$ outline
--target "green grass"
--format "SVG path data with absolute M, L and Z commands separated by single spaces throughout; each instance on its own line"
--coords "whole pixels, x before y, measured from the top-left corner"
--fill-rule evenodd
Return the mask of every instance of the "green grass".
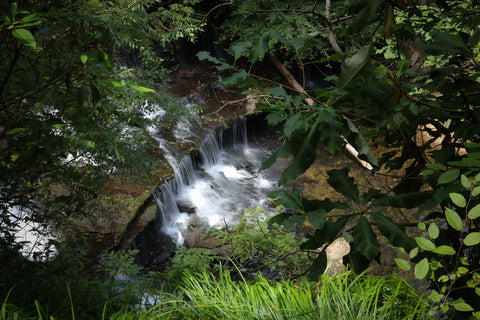
M 184 278 L 184 284 L 177 299 L 167 300 L 144 314 L 145 319 L 304 319 L 322 319 L 427 319 L 428 306 L 417 292 L 400 277 L 396 275 L 385 277 L 377 277 L 364 274 L 356 275 L 350 272 L 334 277 L 322 276 L 318 283 L 310 283 L 296 284 L 292 282 L 271 282 L 260 276 L 253 282 L 233 282 L 228 272 L 222 272 L 218 279 L 208 272 L 194 274 L 186 272 Z
M 290 281 L 272 282 L 259 275 L 255 281 L 233 281 L 229 272 L 225 268 L 217 276 L 207 271 L 199 273 L 185 272 L 180 286 L 175 293 L 160 292 L 161 302 L 148 310 L 136 310 L 126 306 L 125 310 L 114 314 L 109 320 L 152 319 L 236 319 L 313 319 L 326 320 L 339 319 L 343 320 L 364 319 L 427 319 L 428 306 L 419 293 L 397 275 L 378 277 L 365 274 L 356 275 L 350 271 L 334 277 L 323 275 L 317 283 L 307 282 L 297 284 Z M 1 305 L 0 320 L 27 319 L 42 319 L 40 311 L 37 316 L 27 317 L 5 300 Z M 105 312 L 98 315 L 98 319 L 106 320 Z M 43 317 L 43 319 L 55 319 L 52 317 Z M 76 317 L 72 311 L 72 320 Z

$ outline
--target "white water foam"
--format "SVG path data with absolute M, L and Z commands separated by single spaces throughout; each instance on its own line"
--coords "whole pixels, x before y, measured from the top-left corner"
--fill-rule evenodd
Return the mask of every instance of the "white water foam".
M 233 125 L 228 135 L 223 130 L 219 129 L 206 137 L 199 150 L 199 164 L 191 157 L 184 158 L 175 168 L 175 178 L 166 183 L 154 193 L 158 206 L 162 231 L 171 237 L 178 246 L 184 243 L 184 235 L 191 219 L 195 218 L 212 227 L 219 227 L 232 225 L 236 223 L 244 209 L 264 205 L 266 201 L 266 192 L 273 189 L 275 182 L 268 179 L 264 174 L 258 172 L 265 155 L 257 148 L 248 145 L 246 131 L 245 119 Z

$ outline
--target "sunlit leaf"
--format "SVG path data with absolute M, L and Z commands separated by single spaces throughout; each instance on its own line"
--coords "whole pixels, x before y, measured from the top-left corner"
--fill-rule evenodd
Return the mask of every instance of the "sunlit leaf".
M 414 272 L 416 278 L 421 280 L 422 279 L 427 275 L 429 270 L 429 265 L 428 260 L 427 258 L 423 258 L 415 267 Z
M 434 243 L 428 239 L 420 237 L 416 237 L 415 240 L 419 247 L 427 251 L 431 251 L 435 250 L 436 247 Z
M 402 269 L 406 271 L 409 271 L 411 268 L 411 266 L 409 262 L 403 259 L 395 258 L 394 260 L 397 265 Z
M 472 183 L 466 176 L 462 174 L 461 177 L 461 181 L 462 185 L 465 189 L 469 189 L 472 185 Z
M 480 243 L 480 232 L 471 232 L 464 238 L 463 243 L 468 246 L 472 246 L 476 245 Z
M 450 246 L 445 245 L 441 245 L 433 250 L 434 253 L 445 255 L 455 255 L 456 253 L 455 249 Z
M 466 206 L 466 199 L 461 194 L 457 193 L 449 193 L 449 196 L 453 203 L 457 206 L 462 208 Z
M 480 204 L 478 204 L 469 210 L 468 215 L 467 215 L 469 219 L 478 219 L 476 218 L 480 217 Z
M 32 47 L 36 47 L 36 43 L 35 39 L 33 35 L 29 30 L 20 28 L 21 29 L 16 29 L 12 30 L 12 35 L 16 38 L 20 40 L 24 45 Z
M 468 304 L 464 302 L 453 301 L 453 306 L 457 311 L 466 312 L 474 311 L 474 309 Z
M 428 233 L 431 239 L 437 239 L 440 233 L 440 230 L 438 226 L 433 222 L 434 223 L 431 223 L 428 229 Z
M 463 224 L 462 220 L 458 214 L 456 212 L 449 208 L 446 208 L 445 210 L 445 214 L 447 222 L 452 228 L 458 231 L 462 230 L 463 226 Z
M 155 93 L 156 91 L 150 88 L 145 87 L 132 83 L 128 83 L 127 81 L 127 85 L 133 89 L 141 93 Z

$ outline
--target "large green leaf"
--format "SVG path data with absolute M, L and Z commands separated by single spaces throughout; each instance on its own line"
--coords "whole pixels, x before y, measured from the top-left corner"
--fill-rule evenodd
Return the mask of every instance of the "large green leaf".
M 346 143 L 344 137 L 342 136 L 343 126 L 342 117 L 332 108 L 322 108 L 316 112 L 316 117 L 321 121 L 320 125 L 321 129 L 321 134 L 320 138 L 326 150 L 333 154 L 343 151 Z
M 274 200 L 274 202 L 278 205 L 282 205 L 286 207 L 287 208 L 291 208 L 299 210 L 304 210 L 303 205 L 301 200 L 300 197 L 299 190 L 295 189 L 290 193 L 283 189 L 279 189 L 281 190 L 278 190 L 267 193 L 268 197 Z
M 283 212 L 281 213 L 276 215 L 270 218 L 268 221 L 269 224 L 277 224 L 282 225 L 288 228 L 295 227 L 293 226 L 299 225 L 303 225 L 307 217 L 303 214 L 292 214 L 287 212 Z
M 32 33 L 29 30 L 20 28 L 18 29 L 16 29 L 12 30 L 12 35 L 16 38 L 20 40 L 23 44 L 27 46 L 34 47 L 36 46 L 36 42 L 34 37 Z
M 241 70 L 223 78 L 222 77 L 222 81 L 223 85 L 227 88 L 232 88 L 233 86 L 237 86 L 245 83 L 246 80 L 248 76 L 245 70 L 241 68 Z
M 370 213 L 381 233 L 386 237 L 387 237 L 390 243 L 395 246 L 404 248 L 407 251 L 409 251 L 415 247 L 415 241 L 406 234 L 404 227 L 394 222 L 390 218 L 378 213 Z
M 323 229 L 325 224 L 327 212 L 323 209 L 319 209 L 317 210 L 308 212 L 307 215 L 308 221 L 317 229 Z
M 380 245 L 377 240 L 375 234 L 372 229 L 370 224 L 366 218 L 363 215 L 359 220 L 359 221 L 353 233 L 354 240 L 353 243 L 355 250 L 372 260 L 378 256 L 380 249 Z
M 288 118 L 284 125 L 284 132 L 286 136 L 291 136 L 294 131 L 307 125 L 308 125 L 304 120 L 302 116 L 302 114 L 298 113 Z
M 432 196 L 430 192 L 414 192 L 410 193 L 406 193 L 374 199 L 371 204 L 374 206 L 387 206 L 399 208 L 414 208 L 424 203 L 428 199 Z
M 247 52 L 251 49 L 252 45 L 250 42 L 239 42 L 232 45 L 231 49 L 234 54 L 234 57 L 235 61 L 239 59 L 241 56 L 246 55 Z
M 298 140 L 298 145 L 301 147 L 297 150 L 292 150 L 294 154 L 294 158 L 290 164 L 287 168 L 283 173 L 278 183 L 282 185 L 296 178 L 305 172 L 309 168 L 316 158 L 316 149 L 320 134 L 319 121 L 318 120 L 310 127 L 307 134 L 303 140 L 298 139 L 300 133 L 295 135 Z M 295 144 L 290 144 L 294 149 L 299 147 Z M 301 130 L 296 130 L 296 133 L 300 131 Z
M 419 44 L 416 46 L 424 50 L 428 53 L 433 55 L 454 54 L 458 54 L 469 55 L 469 50 L 465 43 L 460 35 L 456 33 L 449 33 L 439 30 L 435 30 L 430 33 L 431 38 L 432 36 L 433 43 Z
M 313 211 L 320 208 L 327 211 L 328 212 L 334 209 L 346 209 L 350 208 L 347 204 L 340 202 L 333 202 L 327 198 L 328 199 L 322 200 L 309 200 L 305 198 L 302 198 L 302 203 L 305 211 Z
M 340 77 L 338 81 L 337 86 L 340 90 L 344 89 L 356 76 L 362 69 L 367 63 L 370 59 L 372 52 L 372 47 L 370 44 L 359 49 L 357 53 L 351 57 L 346 59 L 342 64 Z
M 359 203 L 359 192 L 357 188 L 354 183 L 354 179 L 348 176 L 349 168 L 344 168 L 339 170 L 334 169 L 327 172 L 329 177 L 327 181 L 336 191 L 342 194 L 347 198 L 352 200 L 356 203 Z
M 327 264 L 327 258 L 326 253 L 323 249 L 319 254 L 318 256 L 313 263 L 309 274 L 309 280 L 312 281 L 318 281 L 319 277 L 323 274 L 326 268 Z

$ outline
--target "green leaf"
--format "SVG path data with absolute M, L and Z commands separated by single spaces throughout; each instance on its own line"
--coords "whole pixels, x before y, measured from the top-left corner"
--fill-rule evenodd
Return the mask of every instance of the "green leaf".
M 434 253 L 445 255 L 455 255 L 456 253 L 456 251 L 450 246 L 444 245 L 442 245 L 433 250 Z
M 460 170 L 458 169 L 451 169 L 441 174 L 438 179 L 438 184 L 444 184 L 449 183 L 457 179 L 460 174 Z
M 415 240 L 419 247 L 427 251 L 432 251 L 436 249 L 436 247 L 434 243 L 428 239 L 420 237 L 416 237 Z
M 380 248 L 380 244 L 377 242 L 375 233 L 373 231 L 370 224 L 366 218 L 363 215 L 359 220 L 359 221 L 353 233 L 354 240 L 353 243 L 356 251 L 367 257 L 371 260 L 378 256 Z
M 231 49 L 234 54 L 234 58 L 235 62 L 237 60 L 252 48 L 252 44 L 248 42 L 242 42 L 240 43 L 236 43 L 233 45 L 232 45 Z
M 17 128 L 10 130 L 5 134 L 10 135 L 18 133 L 26 132 L 28 130 L 25 128 Z
M 415 258 L 418 254 L 419 250 L 419 247 L 417 247 L 413 248 L 410 252 L 409 255 L 411 259 Z
M 462 174 L 461 176 L 461 180 L 462 186 L 466 189 L 470 189 L 472 185 L 472 183 L 466 176 Z
M 317 210 L 308 212 L 307 215 L 308 221 L 317 229 L 323 229 L 326 219 L 327 211 L 323 209 L 319 209 Z
M 269 47 L 269 43 L 271 39 L 278 38 L 278 35 L 277 35 L 273 33 L 265 33 L 267 34 L 263 34 L 259 37 L 257 37 L 253 40 L 252 44 L 251 53 L 251 58 L 252 62 L 256 62 L 259 58 L 264 56 L 264 54 L 268 51 Z
M 341 202 L 333 202 L 327 198 L 328 199 L 322 200 L 309 200 L 305 198 L 302 198 L 302 203 L 305 211 L 313 211 L 321 208 L 322 209 L 327 211 L 328 212 L 334 209 L 348 209 L 351 207 L 346 204 Z
M 326 253 L 324 250 L 319 253 L 319 255 L 313 263 L 309 274 L 309 280 L 312 281 L 318 281 L 320 276 L 323 274 L 327 266 L 327 258 Z
M 133 83 L 129 83 L 127 82 L 126 84 L 133 89 L 141 93 L 155 93 L 156 91 L 152 89 L 138 85 Z
M 468 246 L 472 246 L 476 245 L 480 243 L 480 232 L 471 232 L 464 238 L 463 243 Z
M 222 82 L 226 88 L 231 88 L 234 86 L 238 86 L 244 84 L 247 78 L 247 74 L 245 70 L 241 68 L 241 70 L 226 77 L 222 78 Z
M 478 186 L 474 188 L 473 189 L 471 193 L 472 197 L 475 197 L 479 195 L 480 193 L 480 186 Z
M 301 144 L 299 149 L 294 153 L 294 158 L 290 164 L 285 170 L 282 175 L 278 183 L 282 185 L 296 178 L 305 172 L 315 160 L 317 156 L 316 149 L 320 134 L 319 120 L 317 120 L 313 126 L 309 128 L 308 133 L 304 138 Z
M 466 206 L 466 199 L 461 194 L 457 193 L 449 193 L 449 196 L 453 203 L 457 206 L 463 208 Z
M 209 52 L 205 51 L 201 51 L 196 54 L 197 57 L 200 61 L 207 60 L 217 65 L 217 68 L 219 71 L 232 69 L 232 66 L 216 58 L 211 56 Z
M 292 193 L 289 193 L 283 189 L 279 189 L 281 190 L 278 190 L 267 193 L 267 196 L 272 199 L 273 199 L 276 204 L 285 206 L 287 208 L 292 208 L 300 210 L 303 210 L 303 205 L 301 200 L 300 197 L 299 191 L 296 189 L 293 190 Z
M 29 30 L 20 28 L 21 29 L 16 29 L 12 30 L 12 35 L 16 38 L 20 40 L 23 44 L 27 46 L 34 47 L 36 46 L 36 42 L 34 37 L 30 31 Z
M 423 258 L 415 267 L 414 272 L 416 278 L 421 280 L 422 279 L 427 275 L 429 270 L 429 265 L 428 260 L 427 258 Z
M 397 265 L 402 269 L 406 271 L 409 271 L 411 268 L 411 266 L 409 262 L 403 259 L 395 258 L 394 260 Z
M 17 2 L 12 2 L 10 6 L 10 11 L 11 15 L 15 20 L 16 13 L 17 15 L 17 11 L 18 5 L 17 7 Z
M 84 54 L 83 53 L 80 57 L 80 59 L 83 65 L 86 65 L 87 59 L 88 61 L 88 56 Z
M 430 34 L 433 40 L 438 44 L 438 48 L 440 52 L 445 53 L 452 53 L 465 54 L 469 51 L 466 46 L 465 43 L 460 35 L 456 33 L 450 33 L 444 32 L 437 30 L 430 32 Z
M 417 207 L 422 204 L 428 199 L 432 198 L 432 194 L 429 192 L 411 192 L 409 193 L 403 193 L 388 197 L 388 196 L 380 198 L 374 199 L 371 204 L 374 206 L 388 206 L 398 208 L 413 208 Z
M 397 247 L 401 247 L 408 251 L 412 250 L 415 246 L 415 241 L 408 236 L 405 232 L 404 227 L 394 222 L 390 218 L 378 213 L 370 213 L 371 216 L 375 222 L 378 228 L 383 235 L 388 238 L 389 242 L 393 245 Z
M 359 203 L 359 191 L 354 183 L 354 179 L 348 176 L 348 171 L 349 173 L 350 168 L 343 168 L 339 170 L 334 169 L 326 172 L 330 177 L 326 180 L 336 191 L 342 194 L 347 198 L 352 200 L 356 203 Z
M 480 217 L 480 204 L 478 204 L 469 210 L 468 215 L 467 215 L 469 219 L 473 220 L 479 217 Z
M 464 302 L 453 301 L 453 306 L 457 311 L 466 312 L 474 311 L 474 309 L 468 304 Z
M 293 214 L 285 212 L 276 215 L 270 218 L 268 221 L 269 224 L 277 224 L 282 225 L 288 228 L 294 227 L 297 225 L 303 225 L 305 221 L 306 217 L 304 214 Z
M 342 64 L 340 77 L 338 81 L 337 86 L 342 91 L 355 77 L 362 69 L 366 65 L 370 58 L 372 53 L 372 47 L 370 44 L 359 49 L 357 53 L 351 57 L 346 59 Z
M 428 229 L 428 233 L 431 239 L 437 239 L 440 233 L 440 230 L 438 226 L 433 222 L 434 223 L 431 223 Z
M 449 208 L 446 208 L 445 210 L 445 214 L 447 222 L 452 228 L 458 231 L 462 230 L 463 226 L 463 224 L 462 220 L 458 214 L 456 212 Z
M 303 119 L 302 115 L 299 113 L 291 117 L 287 119 L 287 120 L 284 125 L 284 132 L 286 136 L 291 136 L 294 131 L 307 125 Z

